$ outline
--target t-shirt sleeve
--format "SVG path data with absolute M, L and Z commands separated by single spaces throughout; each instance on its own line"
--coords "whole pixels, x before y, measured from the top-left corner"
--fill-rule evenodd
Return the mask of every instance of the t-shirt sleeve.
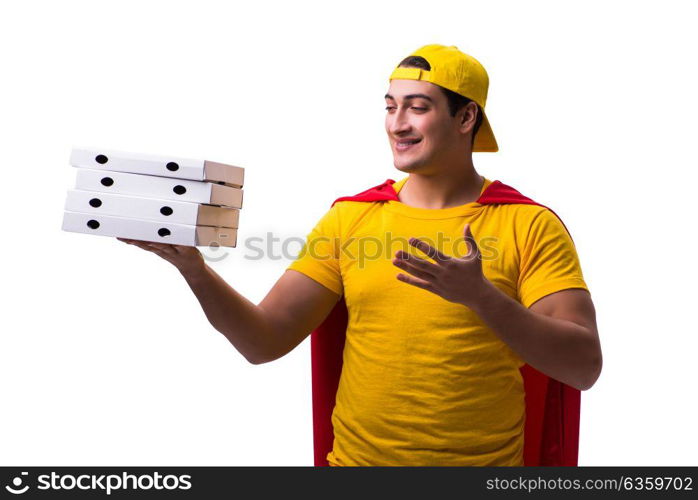
M 339 204 L 335 204 L 319 221 L 307 236 L 304 244 L 296 259 L 290 265 L 287 269 L 295 270 L 304 274 L 341 296 L 343 292 L 343 285 L 339 262 L 340 239 L 339 228 Z
M 527 308 L 541 298 L 552 293 L 566 289 L 575 288 L 588 289 L 584 280 L 579 260 L 573 240 L 558 217 L 548 209 L 546 209 L 535 215 L 520 249 L 520 270 L 518 283 L 519 299 L 523 306 Z

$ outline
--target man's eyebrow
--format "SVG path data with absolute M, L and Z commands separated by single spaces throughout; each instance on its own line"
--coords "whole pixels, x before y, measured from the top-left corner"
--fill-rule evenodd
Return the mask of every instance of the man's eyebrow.
M 418 93 L 416 94 L 409 94 L 403 97 L 406 100 L 418 98 L 422 98 L 427 100 L 433 103 L 433 99 L 427 95 L 425 94 Z M 387 93 L 384 97 L 387 99 L 395 100 L 393 96 Z

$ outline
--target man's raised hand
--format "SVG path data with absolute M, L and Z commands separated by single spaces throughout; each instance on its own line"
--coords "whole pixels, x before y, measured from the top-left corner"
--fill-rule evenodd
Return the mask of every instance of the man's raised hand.
M 400 250 L 396 252 L 393 264 L 409 274 L 398 273 L 397 279 L 409 284 L 429 291 L 436 294 L 449 301 L 462 304 L 470 307 L 478 302 L 484 290 L 491 285 L 482 272 L 481 254 L 470 228 L 470 224 L 466 224 L 464 230 L 465 240 L 468 246 L 468 254 L 461 258 L 448 256 L 425 242 L 416 238 L 411 238 L 409 244 L 423 252 L 432 259 L 433 263 L 427 260 Z

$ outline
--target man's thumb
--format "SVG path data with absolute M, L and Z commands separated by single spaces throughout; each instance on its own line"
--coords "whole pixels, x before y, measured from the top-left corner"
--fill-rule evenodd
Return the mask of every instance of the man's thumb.
M 479 249 L 477 245 L 476 241 L 472 233 L 471 228 L 469 223 L 466 223 L 464 229 L 464 236 L 466 243 L 468 247 L 468 251 L 467 256 L 472 257 L 479 255 Z

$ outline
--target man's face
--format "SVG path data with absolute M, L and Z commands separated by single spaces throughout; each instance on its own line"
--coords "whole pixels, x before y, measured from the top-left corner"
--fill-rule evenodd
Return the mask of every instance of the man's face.
M 393 154 L 395 167 L 401 171 L 427 173 L 439 171 L 455 159 L 464 157 L 463 146 L 465 142 L 459 128 L 460 112 L 454 117 L 450 116 L 447 98 L 439 87 L 431 83 L 415 80 L 393 79 L 386 95 L 386 114 L 385 125 Z

